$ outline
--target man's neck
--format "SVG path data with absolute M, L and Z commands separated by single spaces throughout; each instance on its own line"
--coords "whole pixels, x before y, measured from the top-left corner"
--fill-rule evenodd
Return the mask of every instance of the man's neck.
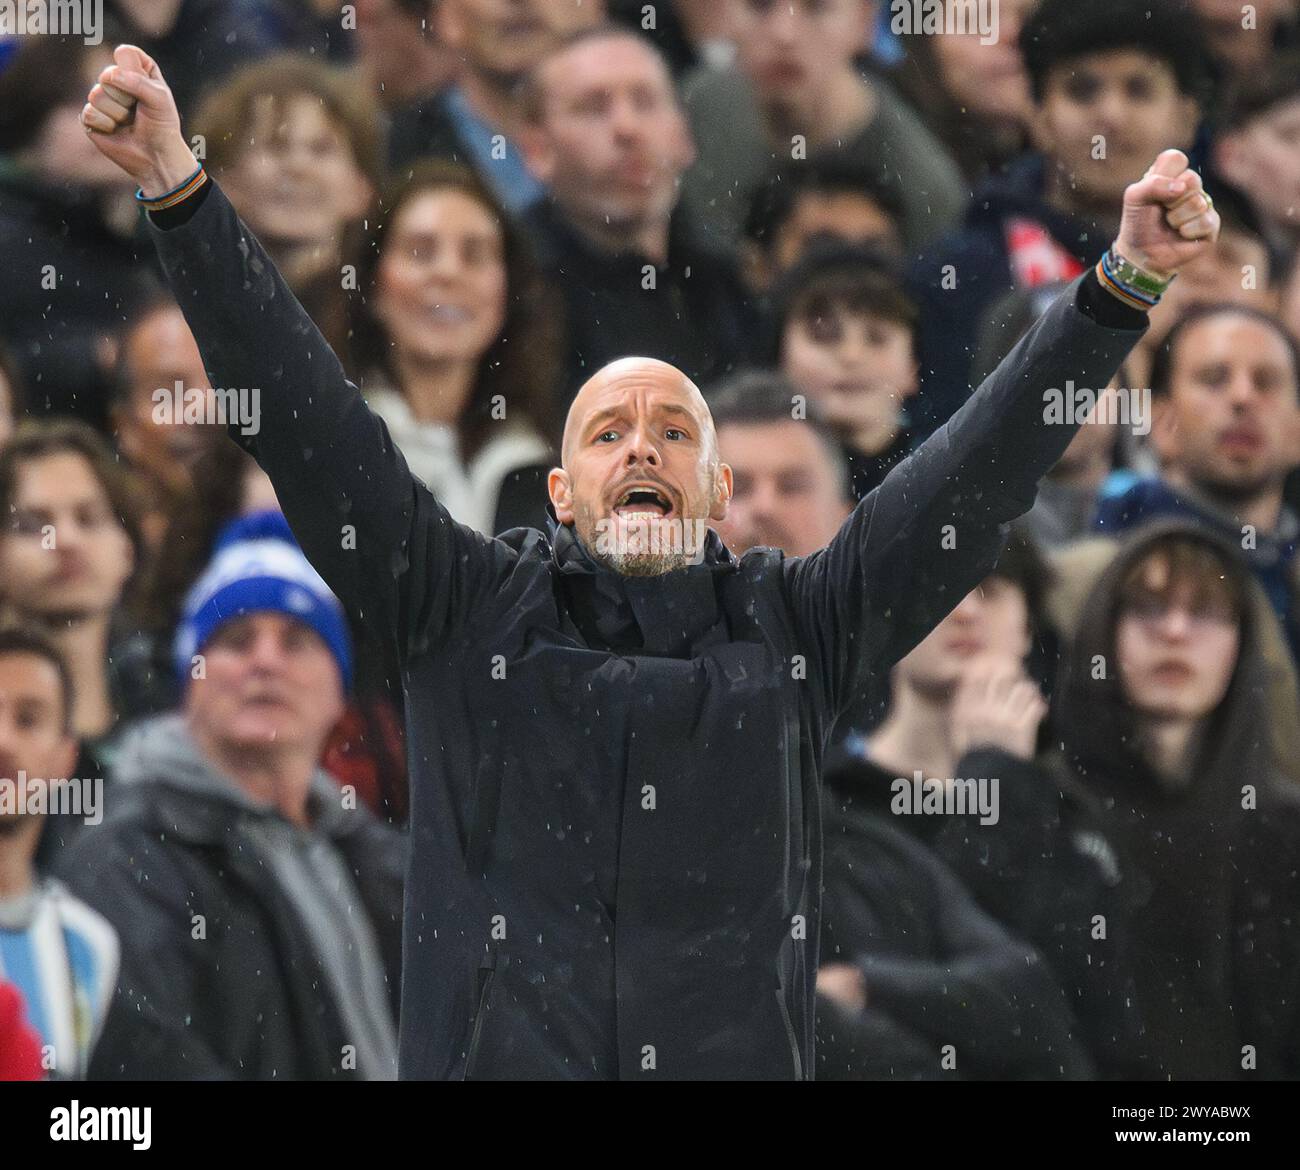
M 1179 468 L 1168 468 L 1164 473 L 1165 480 L 1173 488 L 1193 498 L 1202 500 L 1240 526 L 1250 526 L 1260 533 L 1273 534 L 1280 526 L 1284 501 L 1282 484 L 1268 486 L 1248 496 L 1228 494 L 1210 484 L 1193 481 Z
M 853 432 L 850 441 L 850 450 L 872 459 L 885 453 L 897 442 L 902 431 L 901 421 L 896 417 L 892 419 L 880 419 L 864 425 Z
M 116 718 L 108 672 L 110 617 L 109 613 L 43 615 L 23 614 L 24 620 L 43 629 L 58 648 L 68 668 L 74 697 L 73 732 L 78 739 L 95 738 L 110 730 Z
M 1192 773 L 1193 757 L 1199 746 L 1198 722 L 1192 719 L 1148 719 L 1142 725 L 1142 739 L 1145 757 L 1165 788 L 1172 790 L 1187 787 L 1193 779 Z
M 907 684 L 903 683 L 897 686 L 889 712 L 875 734 L 870 737 L 868 755 L 878 765 L 908 779 L 919 768 L 926 779 L 949 779 L 957 762 L 953 755 L 950 737 L 951 700 L 923 695 Z
M 1095 227 L 1102 238 L 1111 239 L 1118 235 L 1120 219 L 1115 209 L 1119 201 L 1109 195 L 1092 196 L 1086 189 L 1077 184 L 1071 184 L 1068 174 L 1049 157 L 1045 161 L 1045 201 L 1050 207 L 1091 227 Z
M 626 252 L 630 249 L 656 264 L 666 264 L 670 255 L 670 218 L 652 219 L 639 222 L 612 222 L 606 219 L 578 218 L 571 216 L 562 208 L 560 213 L 576 232 L 597 250 L 612 255 Z
M 875 91 L 855 69 L 849 68 L 837 74 L 821 89 L 799 104 L 773 103 L 765 106 L 763 113 L 769 139 L 778 151 L 790 151 L 794 135 L 802 135 L 811 149 L 842 142 L 856 135 L 874 119 L 879 105 Z
M 25 816 L 17 820 L 0 824 L 0 899 L 9 899 L 23 896 L 33 888 L 36 876 L 33 861 L 40 837 L 43 819 L 36 816 Z
M 246 796 L 258 803 L 273 807 L 287 820 L 300 827 L 310 827 L 307 800 L 317 764 L 316 758 L 303 752 L 286 749 L 247 748 L 208 736 L 192 728 L 191 733 L 200 752 L 214 768 L 233 781 Z
M 276 266 L 292 289 L 298 289 L 325 271 L 337 269 L 341 255 L 341 244 L 338 238 L 333 236 L 327 241 L 311 240 L 307 241 L 262 239 Z
M 151 37 L 162 37 L 168 35 L 175 26 L 184 0 L 118 0 L 118 6 L 139 31 Z
M 454 427 L 472 397 L 477 374 L 477 364 L 467 360 L 445 361 L 425 360 L 406 353 L 399 353 L 395 360 L 401 392 L 413 416 L 421 423 L 439 423 Z

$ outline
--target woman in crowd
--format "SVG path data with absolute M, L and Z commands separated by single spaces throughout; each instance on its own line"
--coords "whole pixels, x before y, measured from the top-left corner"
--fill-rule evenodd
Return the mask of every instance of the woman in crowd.
M 313 59 L 287 54 L 260 61 L 242 70 L 206 97 L 195 123 L 196 137 L 206 151 L 206 168 L 219 181 L 238 212 L 270 254 L 298 298 L 333 346 L 342 345 L 346 335 L 345 288 L 350 284 L 342 263 L 348 240 L 370 210 L 384 171 L 380 107 L 353 75 Z
M 997 7 L 997 29 L 994 39 L 988 44 L 974 26 L 959 34 L 937 36 L 920 30 L 903 38 L 905 53 L 890 78 L 921 115 L 928 128 L 948 150 L 968 181 L 975 184 L 989 172 L 998 170 L 1028 146 L 1032 111 L 1029 81 L 1017 40 L 1021 23 L 1034 4 L 1034 0 L 1002 0 Z
M 415 168 L 387 194 L 358 266 L 358 288 L 352 345 L 352 367 L 372 408 L 384 419 L 409 465 L 457 520 L 490 535 L 518 525 L 545 526 L 545 474 L 553 462 L 546 436 L 559 431 L 564 420 L 546 417 L 558 368 L 557 305 L 541 283 L 521 233 L 479 179 L 454 164 L 430 162 Z

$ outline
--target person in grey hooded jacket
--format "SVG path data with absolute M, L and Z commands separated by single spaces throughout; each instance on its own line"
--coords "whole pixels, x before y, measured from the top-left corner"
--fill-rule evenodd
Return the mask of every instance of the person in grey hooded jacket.
M 1072 284 L 956 417 L 859 504 L 829 546 L 803 559 L 757 549 L 737 561 L 706 526 L 725 517 L 733 485 L 700 390 L 671 365 L 637 357 L 614 362 L 588 381 L 569 410 L 561 465 L 548 474 L 553 530 L 517 529 L 491 540 L 458 525 L 410 470 L 258 243 L 189 153 L 168 88 L 155 64 L 133 46 L 119 46 L 82 116 L 98 147 L 137 178 L 164 268 L 216 385 L 262 389 L 258 433 L 228 429 L 266 468 L 292 527 L 323 577 L 403 666 L 412 780 L 412 839 L 404 918 L 400 1074 L 409 1078 L 805 1078 L 811 1075 L 821 867 L 819 788 L 822 751 L 834 720 L 990 570 L 1008 522 L 1031 507 L 1037 481 L 1067 446 L 1075 428 L 1045 421 L 1043 391 L 1068 379 L 1103 387 L 1144 329 L 1145 316 L 1091 275 Z M 1183 154 L 1170 150 L 1126 194 L 1118 250 L 1150 273 L 1168 275 L 1205 247 L 1218 225 Z
M 352 658 L 341 607 L 295 546 L 279 513 L 256 513 L 232 522 L 219 538 L 214 558 L 189 595 L 177 638 L 176 667 L 186 691 L 182 711 L 138 724 L 122 742 L 103 825 L 85 831 L 60 859 L 63 880 L 116 926 L 123 943 L 122 972 L 90 1076 L 127 1079 L 393 1079 L 396 1075 L 396 1027 L 403 842 L 316 764 L 329 731 L 341 713 Z

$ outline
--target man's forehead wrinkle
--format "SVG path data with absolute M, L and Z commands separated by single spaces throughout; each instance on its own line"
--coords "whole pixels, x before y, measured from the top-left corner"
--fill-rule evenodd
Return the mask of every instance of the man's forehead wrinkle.
M 711 416 L 702 394 L 692 380 L 671 364 L 658 359 L 639 357 L 629 357 L 616 360 L 595 373 L 580 389 L 570 408 L 563 440 L 565 453 L 574 438 L 593 424 L 600 415 L 616 413 L 629 405 L 629 400 L 638 395 L 655 394 L 664 398 L 648 404 L 649 410 L 666 409 L 685 414 L 707 430 L 711 428 Z

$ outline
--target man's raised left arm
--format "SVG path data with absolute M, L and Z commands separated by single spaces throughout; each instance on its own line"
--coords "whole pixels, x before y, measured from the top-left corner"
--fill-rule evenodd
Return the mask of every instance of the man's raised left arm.
M 814 660 L 823 664 L 831 708 L 841 710 L 861 694 L 870 672 L 886 670 L 916 644 L 988 575 L 1003 547 L 1005 525 L 1031 509 L 1040 480 L 1061 457 L 1077 430 L 1080 420 L 1058 421 L 1046 405 L 1069 384 L 1101 392 L 1146 329 L 1145 308 L 1158 299 L 1158 289 L 1217 239 L 1219 218 L 1182 151 L 1164 151 L 1141 179 L 1126 189 L 1119 235 L 1103 263 L 1068 286 L 957 413 L 860 502 L 827 548 L 787 563 L 788 582 L 797 617 Z

